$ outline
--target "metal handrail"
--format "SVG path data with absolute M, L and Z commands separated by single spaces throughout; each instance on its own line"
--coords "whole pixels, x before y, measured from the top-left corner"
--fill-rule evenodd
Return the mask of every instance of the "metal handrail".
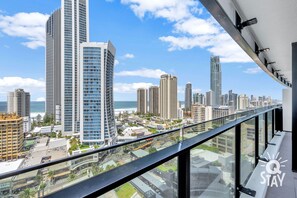
M 280 106 L 277 106 L 248 116 L 237 119 L 217 128 L 211 130 L 205 133 L 200 134 L 192 138 L 184 140 L 178 143 L 146 156 L 115 168 L 107 172 L 105 172 L 61 190 L 46 196 L 49 197 L 96 197 L 105 193 L 133 179 L 173 158 L 178 156 L 223 133 L 241 124 L 242 123 L 257 117 L 258 116 L 264 114 L 273 110 Z M 81 189 L 78 192 L 77 189 Z M 74 195 L 73 192 L 77 192 Z
M 0 180 L 3 179 L 14 176 L 24 173 L 40 169 L 57 164 L 77 159 L 94 154 L 95 154 L 113 149 L 121 147 L 127 145 L 139 142 L 145 140 L 165 135 L 175 132 L 179 131 L 181 129 L 179 128 L 177 129 L 171 130 L 160 133 L 155 134 L 143 137 L 138 139 L 123 143 L 114 145 L 107 147 L 96 149 L 95 150 L 79 154 L 63 158 L 40 164 L 12 171 L 6 173 L 0 174 Z M 205 123 L 212 122 L 217 120 L 226 119 L 224 118 L 235 116 L 241 113 L 263 109 L 268 109 L 270 110 L 275 109 L 280 107 L 280 105 L 277 105 L 273 106 L 269 106 L 247 111 L 242 112 L 218 118 L 212 120 L 204 121 L 196 124 L 188 125 L 181 128 L 185 129 L 193 127 L 198 126 Z M 261 113 L 263 113 L 262 110 Z

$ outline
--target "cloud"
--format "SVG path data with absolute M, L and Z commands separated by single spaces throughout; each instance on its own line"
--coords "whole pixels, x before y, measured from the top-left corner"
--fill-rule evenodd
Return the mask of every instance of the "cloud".
M 172 35 L 160 36 L 159 40 L 168 44 L 168 51 L 185 50 L 191 49 L 197 47 L 207 49 L 211 54 L 220 56 L 222 62 L 252 62 L 252 60 L 233 40 L 216 21 L 212 16 L 205 18 L 205 13 L 202 18 L 203 10 L 197 0 L 165 0 L 161 1 L 157 0 L 121 0 L 122 4 L 128 5 L 135 14 L 138 17 L 142 19 L 146 16 L 152 16 L 155 18 L 161 18 L 167 20 L 172 26 Z
M 123 58 L 126 59 L 133 59 L 135 57 L 134 54 L 128 53 L 124 55 Z
M 202 91 L 202 89 L 198 88 L 194 88 L 193 90 L 192 88 L 192 93 L 201 93 Z
M 116 59 L 115 58 L 114 65 L 116 66 L 120 64 L 120 62 Z
M 0 13 L 0 31 L 5 34 L 12 37 L 18 37 L 23 38 L 27 41 L 21 43 L 24 45 L 28 47 L 28 48 L 35 49 L 39 47 L 44 47 L 45 45 L 45 29 L 46 21 L 48 20 L 49 16 L 49 15 L 44 14 L 36 12 L 28 13 L 21 12 L 11 16 L 4 15 Z
M 142 68 L 142 69 L 130 71 L 123 71 L 116 73 L 115 72 L 115 76 L 135 76 L 149 78 L 154 78 L 159 79 L 161 75 L 166 74 L 166 72 L 159 69 L 152 69 Z
M 184 1 L 178 0 L 121 0 L 122 5 L 123 4 L 128 5 L 135 14 L 137 16 L 142 19 L 146 16 L 144 15 L 151 15 L 156 18 L 164 18 L 170 21 L 177 21 L 191 16 L 191 12 L 201 12 L 192 8 L 197 8 L 198 2 L 194 0 L 182 0 Z
M 43 97 L 39 97 L 34 101 L 41 101 L 39 102 L 45 101 L 45 98 Z
M 244 71 L 243 72 L 247 74 L 257 74 L 263 72 L 261 68 L 259 67 L 251 67 L 253 68 L 248 68 Z
M 200 35 L 211 34 L 215 34 L 219 33 L 219 28 L 208 20 L 206 20 L 199 18 L 193 17 L 191 17 L 188 19 L 177 22 L 174 26 L 174 31 L 177 33 L 185 33 L 191 35 Z
M 178 93 L 180 94 L 184 94 L 185 92 L 185 87 L 183 86 L 178 86 Z
M 7 92 L 11 92 L 18 88 L 22 88 L 23 89 L 27 92 L 30 92 L 31 96 L 31 98 L 36 98 L 43 97 L 45 92 L 45 83 L 43 80 L 39 80 L 30 78 L 16 77 L 2 77 L 4 78 L 0 78 L 0 99 L 1 101 L 6 100 L 7 94 Z
M 114 83 L 114 92 L 117 93 L 136 93 L 137 89 L 140 88 L 146 88 L 146 89 L 153 85 L 152 83 L 140 82 L 138 83 Z

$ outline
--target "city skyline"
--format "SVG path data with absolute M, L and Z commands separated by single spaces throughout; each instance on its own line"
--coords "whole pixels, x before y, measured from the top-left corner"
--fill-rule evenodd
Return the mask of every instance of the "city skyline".
M 181 16 L 185 21 L 189 21 L 189 15 L 195 21 L 199 18 L 206 25 L 214 30 L 213 34 L 199 32 L 195 29 L 190 32 L 188 26 L 179 19 L 170 19 L 166 17 L 156 15 L 157 8 L 151 10 L 144 8 L 142 15 L 135 12 L 129 7 L 135 4 L 131 1 L 125 1 L 126 3 L 90 0 L 90 35 L 90 39 L 102 41 L 112 40 L 118 51 L 116 59 L 115 76 L 115 101 L 135 101 L 137 88 L 144 86 L 147 88 L 152 85 L 158 85 L 157 77 L 164 73 L 171 73 L 179 77 L 178 92 L 178 97 L 182 102 L 185 95 L 184 86 L 189 80 L 193 86 L 193 93 L 199 91 L 203 93 L 209 90 L 209 58 L 212 54 L 220 56 L 222 61 L 223 82 L 222 93 L 226 93 L 230 89 L 239 94 L 269 95 L 277 99 L 281 99 L 280 89 L 284 87 L 271 79 L 248 59 L 242 57 L 247 56 L 243 53 L 235 53 L 230 48 L 229 56 L 210 50 L 222 46 L 223 42 L 219 41 L 208 47 L 204 47 L 194 44 L 194 46 L 177 46 L 167 40 L 182 38 L 200 38 L 199 35 L 205 35 L 214 37 L 218 35 L 225 39 L 226 48 L 232 46 L 215 22 L 211 21 L 209 13 L 198 3 L 187 6 L 188 17 Z M 60 6 L 60 2 L 40 2 L 26 1 L 26 3 L 14 0 L 8 5 L 1 2 L 0 23 L 1 39 L 4 43 L 0 47 L 0 51 L 3 55 L 0 65 L 2 72 L 0 76 L 0 101 L 5 101 L 7 92 L 20 87 L 30 91 L 33 101 L 45 99 L 45 67 L 44 52 L 45 23 L 51 13 Z M 33 38 L 24 33 L 20 34 L 14 34 L 9 30 L 21 26 L 27 28 L 31 24 L 23 25 L 28 21 L 41 32 Z M 96 20 L 112 10 L 118 10 L 108 21 Z M 188 8 L 198 8 L 202 13 L 191 13 Z M 25 21 L 20 20 L 18 25 L 13 21 L 23 16 Z M 264 85 L 258 89 L 253 89 L 259 82 Z M 18 59 L 12 58 L 13 52 L 18 52 Z M 139 33 L 146 37 L 146 41 L 138 38 Z M 106 27 L 103 32 L 97 29 L 102 26 Z M 28 20 L 35 17 L 40 20 Z M 174 5 L 168 5 L 171 10 Z M 167 6 L 161 5 L 161 9 Z M 128 28 L 122 27 L 131 27 L 133 31 Z M 151 43 L 146 45 L 143 43 Z

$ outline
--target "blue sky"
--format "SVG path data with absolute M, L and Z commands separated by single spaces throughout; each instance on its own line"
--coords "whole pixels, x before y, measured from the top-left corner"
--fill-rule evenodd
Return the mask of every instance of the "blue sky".
M 204 93 L 210 89 L 210 71 L 209 61 L 211 54 L 221 56 L 222 70 L 223 94 L 232 89 L 234 93 L 260 96 L 265 95 L 280 99 L 282 86 L 273 80 L 260 69 L 232 40 L 201 5 L 199 1 L 193 0 L 120 0 L 90 0 L 90 41 L 106 41 L 111 40 L 117 49 L 114 85 L 115 100 L 136 100 L 136 88 L 159 84 L 159 75 L 165 73 L 170 73 L 178 76 L 179 96 L 180 101 L 184 99 L 184 87 L 187 82 L 192 82 L 194 92 L 200 91 Z M 44 46 L 45 34 L 44 26 L 49 14 L 60 6 L 60 0 L 28 0 L 24 1 L 16 0 L 0 1 L 0 101 L 5 101 L 7 92 L 19 87 L 31 92 L 31 100 L 45 100 L 45 50 Z

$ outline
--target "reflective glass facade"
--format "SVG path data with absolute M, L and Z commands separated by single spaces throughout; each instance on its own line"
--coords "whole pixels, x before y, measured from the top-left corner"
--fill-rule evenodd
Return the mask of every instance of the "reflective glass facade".
M 80 120 L 80 129 L 81 141 L 87 143 L 92 143 L 96 144 L 100 143 L 111 143 L 114 138 L 116 129 L 115 128 L 114 110 L 113 101 L 113 75 L 114 63 L 115 49 L 110 42 L 108 43 L 97 43 L 85 43 L 81 44 L 80 65 L 80 107 L 81 111 Z

